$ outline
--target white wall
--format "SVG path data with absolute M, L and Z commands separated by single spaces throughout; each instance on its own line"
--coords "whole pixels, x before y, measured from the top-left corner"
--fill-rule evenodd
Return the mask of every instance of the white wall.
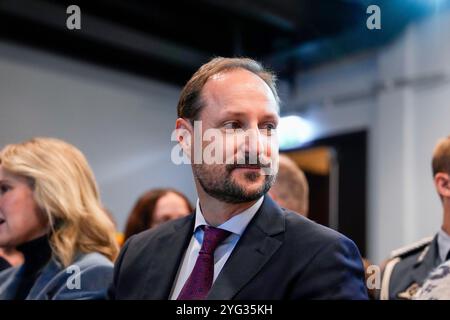
M 297 108 L 307 108 L 301 115 L 313 124 L 310 140 L 332 135 L 355 131 L 367 128 L 370 122 L 370 112 L 375 103 L 371 89 L 376 83 L 377 77 L 377 67 L 376 54 L 367 54 L 344 61 L 326 66 L 298 75 L 296 81 L 298 85 L 282 110 L 284 114 L 296 113 Z M 344 104 L 341 100 L 345 100 Z
M 0 43 L 0 146 L 20 141 L 35 136 L 51 136 L 63 139 L 79 147 L 87 157 L 98 180 L 104 205 L 111 210 L 117 221 L 119 229 L 122 230 L 127 216 L 138 196 L 147 189 L 155 187 L 174 187 L 187 194 L 192 201 L 196 198 L 190 167 L 174 166 L 170 160 L 170 151 L 174 143 L 169 140 L 176 117 L 176 109 L 180 88 L 171 86 L 67 59 L 5 43 Z
M 450 134 L 450 13 L 444 13 L 412 25 L 395 41 L 379 51 L 323 67 L 298 76 L 299 86 L 286 108 L 288 113 L 297 106 L 311 106 L 310 110 L 302 114 L 307 120 L 313 121 L 316 132 L 316 138 L 365 128 L 369 130 L 368 241 L 368 257 L 373 261 L 379 263 L 394 249 L 435 233 L 440 226 L 442 215 L 440 201 L 435 192 L 431 176 L 431 154 L 436 142 L 439 138 Z

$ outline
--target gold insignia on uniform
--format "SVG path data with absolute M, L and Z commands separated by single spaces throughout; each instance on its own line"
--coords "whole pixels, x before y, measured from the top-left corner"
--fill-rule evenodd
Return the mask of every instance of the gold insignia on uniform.
M 403 292 L 398 293 L 397 296 L 398 298 L 402 299 L 411 300 L 412 298 L 420 288 L 420 287 L 417 283 L 413 283 Z

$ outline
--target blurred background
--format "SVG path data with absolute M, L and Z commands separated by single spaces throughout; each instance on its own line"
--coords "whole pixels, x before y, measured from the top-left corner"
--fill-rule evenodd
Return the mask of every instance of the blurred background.
M 196 197 L 190 166 L 174 166 L 169 155 L 174 144 L 170 139 L 176 117 L 176 106 L 181 88 L 199 66 L 214 56 L 248 56 L 259 60 L 278 74 L 283 116 L 279 131 L 282 150 L 303 169 L 310 184 L 310 218 L 340 231 L 356 241 L 362 255 L 379 264 L 393 249 L 435 233 L 440 226 L 442 211 L 439 199 L 434 190 L 431 173 L 431 154 L 437 139 L 450 134 L 450 0 L 199 0 L 193 1 L 91 0 L 87 1 L 3 0 L 0 4 L 0 145 L 15 143 L 33 136 L 53 136 L 72 142 L 85 153 L 93 168 L 99 183 L 104 204 L 115 218 L 119 229 L 123 230 L 127 216 L 139 195 L 150 188 L 172 187 L 184 192 L 194 204 Z M 81 9 L 81 29 L 69 30 L 66 25 L 68 6 L 74 4 Z M 366 12 L 371 4 L 379 7 L 379 29 L 368 29 L 368 21 L 374 12 Z

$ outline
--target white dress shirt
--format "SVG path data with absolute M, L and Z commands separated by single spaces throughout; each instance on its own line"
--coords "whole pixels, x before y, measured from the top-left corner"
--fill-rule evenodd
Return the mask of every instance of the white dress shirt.
M 440 229 L 440 231 L 438 233 L 438 238 L 437 240 L 438 242 L 439 256 L 441 260 L 441 262 L 444 262 L 448 253 L 450 250 L 450 235 L 445 232 L 444 230 Z
M 213 284 L 232 252 L 237 243 L 247 226 L 261 206 L 264 198 L 262 196 L 255 204 L 241 213 L 233 217 L 217 227 L 218 228 L 229 231 L 231 234 L 220 244 L 219 244 L 214 253 L 214 269 Z M 178 296 L 191 273 L 195 265 L 203 240 L 204 231 L 199 227 L 209 225 L 204 218 L 200 207 L 199 200 L 197 200 L 195 219 L 195 223 L 193 235 L 184 256 L 172 289 L 170 297 L 171 300 L 175 300 Z

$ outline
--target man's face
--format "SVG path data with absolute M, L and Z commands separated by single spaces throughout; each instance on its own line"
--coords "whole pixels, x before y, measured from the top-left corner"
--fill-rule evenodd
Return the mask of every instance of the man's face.
M 269 190 L 275 178 L 275 173 L 278 167 L 278 144 L 276 134 L 276 129 L 279 120 L 277 103 L 268 85 L 256 75 L 246 70 L 239 69 L 215 75 L 207 81 L 202 91 L 203 108 L 198 119 L 202 126 L 201 130 L 203 138 L 208 130 L 220 133 L 221 143 L 224 147 L 214 152 L 220 152 L 223 160 L 215 163 L 204 161 L 208 154 L 205 150 L 211 142 L 202 140 L 203 161 L 199 164 L 193 163 L 193 170 L 195 178 L 206 193 L 215 198 L 228 203 L 239 203 L 252 201 L 258 199 Z M 193 142 L 191 150 L 192 155 L 195 151 Z

